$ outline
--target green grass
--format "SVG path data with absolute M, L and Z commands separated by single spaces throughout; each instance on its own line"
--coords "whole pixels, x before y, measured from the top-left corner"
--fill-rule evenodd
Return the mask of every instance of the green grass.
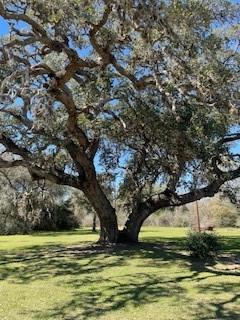
M 144 228 L 141 234 L 141 243 L 137 246 L 108 248 L 104 248 L 89 245 L 97 239 L 97 235 L 92 234 L 87 230 L 78 230 L 71 232 L 47 233 L 37 233 L 33 235 L 19 236 L 0 236 L 0 320 L 46 320 L 50 319 L 81 320 L 89 319 L 114 320 L 127 320 L 142 319 L 147 320 L 194 319 L 198 320 L 223 319 L 235 320 L 240 319 L 240 274 L 239 269 L 218 269 L 213 265 L 205 265 L 188 257 L 184 249 L 184 238 L 187 230 L 179 228 Z M 223 250 L 227 253 L 240 255 L 240 230 L 235 229 L 223 229 L 218 231 L 224 244 Z

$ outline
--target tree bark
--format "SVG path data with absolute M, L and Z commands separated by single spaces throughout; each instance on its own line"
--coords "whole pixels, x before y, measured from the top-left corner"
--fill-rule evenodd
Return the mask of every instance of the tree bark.
M 101 187 L 96 179 L 92 179 L 94 180 L 88 182 L 84 184 L 83 191 L 88 200 L 95 210 L 100 222 L 100 228 L 101 230 L 100 235 L 99 242 L 110 243 L 116 243 L 118 238 L 118 230 L 117 219 L 115 211 L 110 202 L 102 190 Z
M 147 210 L 143 210 L 141 211 L 132 212 L 129 216 L 128 219 L 125 224 L 123 230 L 119 231 L 118 242 L 121 243 L 137 243 L 138 241 L 139 233 L 144 222 L 151 213 Z

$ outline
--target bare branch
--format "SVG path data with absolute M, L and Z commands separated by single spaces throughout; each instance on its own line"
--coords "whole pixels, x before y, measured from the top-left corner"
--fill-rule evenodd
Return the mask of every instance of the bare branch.
M 234 134 L 230 134 L 226 136 L 218 142 L 220 143 L 218 144 L 222 144 L 232 142 L 239 140 L 240 140 L 240 133 L 232 133 Z
M 0 144 L 4 145 L 4 146 L 7 150 L 7 151 L 20 156 L 25 160 L 30 160 L 31 153 L 25 148 L 22 148 L 20 147 L 4 134 L 3 133 L 1 134 L 0 132 Z
M 24 165 L 24 161 L 22 160 L 7 161 L 2 159 L 0 159 L 0 168 L 4 169 L 9 168 L 22 166 Z
M 42 28 L 40 24 L 39 24 L 34 20 L 28 16 L 24 14 L 21 13 L 9 12 L 5 9 L 2 0 L 0 3 L 0 14 L 3 18 L 11 20 L 22 21 L 26 22 L 28 24 L 32 27 L 34 32 L 36 32 L 43 36 L 46 36 L 47 34 L 46 30 L 43 28 Z

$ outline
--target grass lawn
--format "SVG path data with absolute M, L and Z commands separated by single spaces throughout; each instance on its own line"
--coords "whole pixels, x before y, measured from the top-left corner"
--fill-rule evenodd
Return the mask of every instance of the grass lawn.
M 184 249 L 184 238 L 187 230 L 180 228 L 144 228 L 141 234 L 142 243 L 137 246 L 110 248 L 104 249 L 90 244 L 98 238 L 87 230 L 78 230 L 71 232 L 47 233 L 37 233 L 33 235 L 19 236 L 0 236 L 0 320 L 43 320 L 54 319 L 83 320 L 87 319 L 116 320 L 132 320 L 137 319 L 150 320 L 227 319 L 235 320 L 240 319 L 240 274 L 239 265 L 219 263 L 212 265 L 205 265 L 189 258 Z M 240 256 L 240 229 L 222 229 L 217 232 L 223 236 L 224 252 Z

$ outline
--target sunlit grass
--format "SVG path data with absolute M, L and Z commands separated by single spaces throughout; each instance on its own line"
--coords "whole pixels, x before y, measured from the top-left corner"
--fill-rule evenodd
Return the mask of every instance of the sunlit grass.
M 142 242 L 137 246 L 121 246 L 105 248 L 92 246 L 93 241 L 97 240 L 97 235 L 85 229 L 70 232 L 48 233 L 38 233 L 31 235 L 4 236 L 0 237 L 0 320 L 46 320 L 50 319 L 81 320 L 90 319 L 119 320 L 142 319 L 146 320 L 199 319 L 238 319 L 240 312 L 240 274 L 238 269 L 218 269 L 190 259 L 184 249 L 184 238 L 188 229 L 178 228 L 144 228 L 140 238 Z M 223 229 L 217 231 L 222 237 L 224 245 L 223 249 L 225 253 L 240 254 L 240 229 Z

